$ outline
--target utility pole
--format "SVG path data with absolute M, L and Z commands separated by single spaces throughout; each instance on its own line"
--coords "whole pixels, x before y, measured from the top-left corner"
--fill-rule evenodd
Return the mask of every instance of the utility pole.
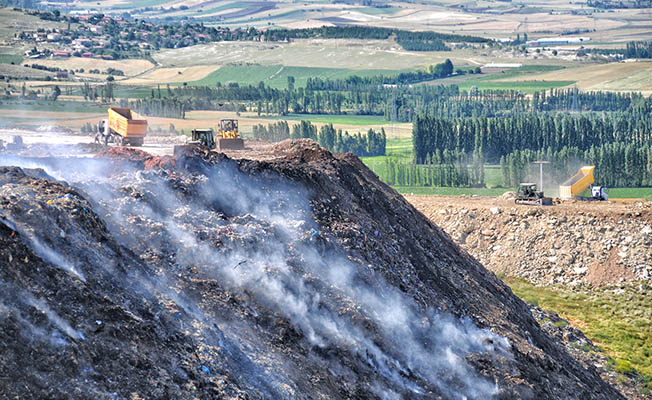
M 540 176 L 539 191 L 543 191 L 543 165 L 546 164 L 550 164 L 550 162 L 548 161 L 539 160 L 537 161 L 532 162 L 532 164 L 538 164 L 539 166 Z

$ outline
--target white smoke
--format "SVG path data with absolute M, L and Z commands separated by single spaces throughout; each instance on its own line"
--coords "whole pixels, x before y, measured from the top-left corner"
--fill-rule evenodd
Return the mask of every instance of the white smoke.
M 312 212 L 306 191 L 275 176 L 268 176 L 263 183 L 240 172 L 233 164 L 227 162 L 203 172 L 208 177 L 199 181 L 199 201 L 189 202 L 171 189 L 165 179 L 153 173 L 129 172 L 118 178 L 107 179 L 105 171 L 98 168 L 90 183 L 87 176 L 71 175 L 69 164 L 66 169 L 40 165 L 50 174 L 74 184 L 82 184 L 85 191 L 106 208 L 114 226 L 124 225 L 127 218 L 137 216 L 162 226 L 171 239 L 165 243 L 174 245 L 175 261 L 181 266 L 201 266 L 201 273 L 218 280 L 233 292 L 247 292 L 260 302 L 287 317 L 313 347 L 340 348 L 364 360 L 379 377 L 371 390 L 383 398 L 400 398 L 399 391 L 410 391 L 421 396 L 433 387 L 450 399 L 488 399 L 499 392 L 495 384 L 477 375 L 464 358 L 472 353 L 509 356 L 510 343 L 488 330 L 478 328 L 468 319 L 459 320 L 450 315 L 419 308 L 413 300 L 386 283 L 376 274 L 370 280 L 361 279 L 362 274 L 371 274 L 370 270 L 347 259 L 342 248 L 337 254 L 322 254 L 303 238 L 319 228 L 312 218 Z M 228 229 L 239 245 L 231 251 L 223 251 L 208 242 L 198 239 L 196 233 L 199 228 Z M 167 292 L 188 313 L 208 323 L 201 309 L 180 294 Z M 146 201 L 125 202 L 123 189 L 126 183 L 151 194 Z M 375 334 L 362 327 L 359 316 L 371 321 L 379 329 Z M 217 225 L 208 224 L 221 212 L 232 218 Z M 345 376 L 351 373 L 346 367 L 335 365 L 330 371 Z M 165 292 L 160 281 L 152 285 L 157 290 Z M 133 244 L 142 238 L 131 237 Z

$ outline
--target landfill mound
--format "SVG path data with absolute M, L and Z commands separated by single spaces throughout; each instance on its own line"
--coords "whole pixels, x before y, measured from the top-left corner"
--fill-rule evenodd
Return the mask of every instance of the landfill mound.
M 619 204 L 600 202 L 564 202 L 553 207 L 532 207 L 516 206 L 503 198 L 455 198 L 416 195 L 407 197 L 412 204 L 448 233 L 458 243 L 490 270 L 524 278 L 535 284 L 603 287 L 621 284 L 639 284 L 649 282 L 652 278 L 652 202 L 641 201 Z
M 168 160 L 121 149 L 112 150 L 97 159 L 0 157 L 0 219 L 0 398 L 97 398 L 368 399 L 616 399 L 624 397 L 602 380 L 591 365 L 581 365 L 539 327 L 527 306 L 496 278 L 350 154 L 334 156 L 310 141 L 299 139 L 240 153 L 237 159 L 195 148 Z

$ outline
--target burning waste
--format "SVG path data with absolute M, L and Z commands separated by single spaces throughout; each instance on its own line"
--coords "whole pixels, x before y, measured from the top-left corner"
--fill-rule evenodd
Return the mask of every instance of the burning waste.
M 2 395 L 27 397 L 132 398 L 425 398 L 460 399 L 515 398 L 619 398 L 617 393 L 601 381 L 595 371 L 585 370 L 537 326 L 525 305 L 504 285 L 450 241 L 447 236 L 382 183 L 353 156 L 334 156 L 308 141 L 286 141 L 248 159 L 234 160 L 220 154 L 191 149 L 175 158 L 158 158 L 136 151 L 113 149 L 96 159 L 0 157 L 0 238 L 2 346 Z

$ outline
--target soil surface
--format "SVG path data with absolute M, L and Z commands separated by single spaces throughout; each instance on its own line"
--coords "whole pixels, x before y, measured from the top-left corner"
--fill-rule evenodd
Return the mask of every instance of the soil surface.
M 502 198 L 406 195 L 406 199 L 435 223 L 446 231 L 458 243 L 490 270 L 524 278 L 535 284 L 547 285 L 554 284 L 601 286 L 652 281 L 652 203 L 640 201 L 614 202 L 596 202 L 570 201 L 558 203 L 552 206 L 537 206 L 515 205 L 513 200 Z

